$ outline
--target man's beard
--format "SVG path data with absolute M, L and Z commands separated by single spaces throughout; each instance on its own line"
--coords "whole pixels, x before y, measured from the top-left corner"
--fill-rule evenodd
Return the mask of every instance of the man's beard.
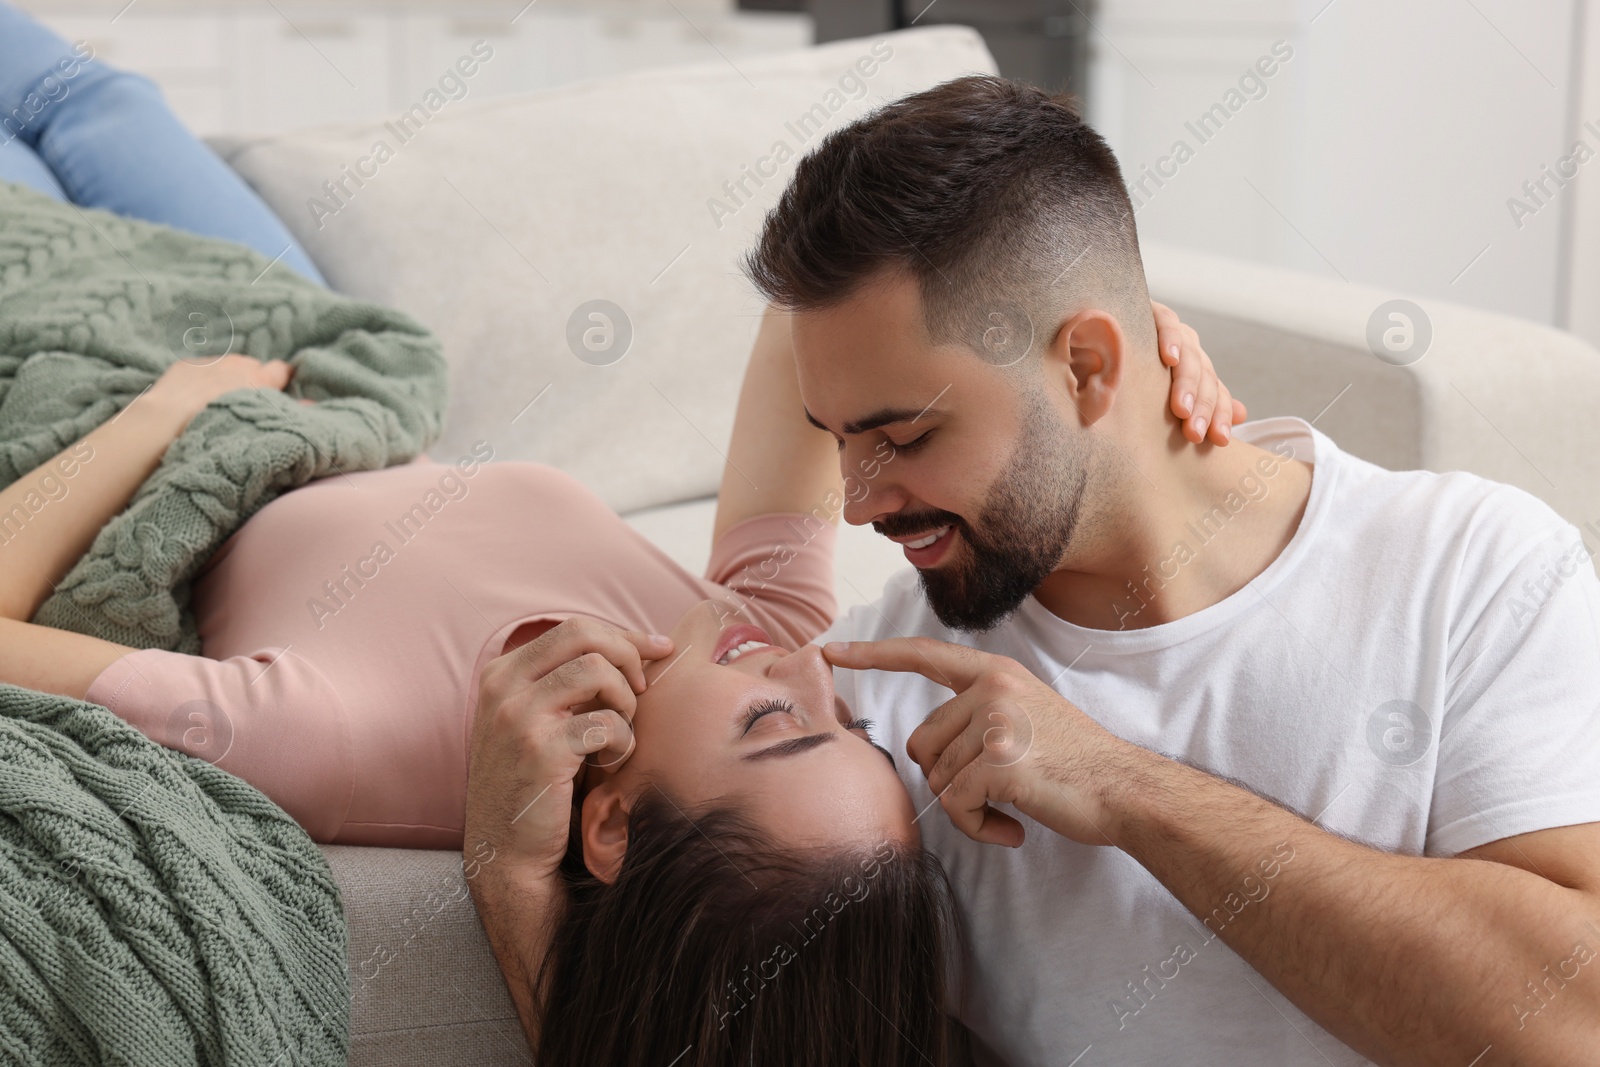
M 954 555 L 939 567 L 918 570 L 923 590 L 938 620 L 957 631 L 985 631 L 1007 619 L 1062 561 L 1076 528 L 1088 474 L 1088 463 L 1071 446 L 1057 416 L 1040 401 L 1029 413 L 1011 461 L 991 486 L 974 525 L 946 511 L 893 516 L 890 523 L 873 523 L 879 533 L 897 534 L 931 530 L 947 524 L 959 531 L 968 551 L 964 557 Z

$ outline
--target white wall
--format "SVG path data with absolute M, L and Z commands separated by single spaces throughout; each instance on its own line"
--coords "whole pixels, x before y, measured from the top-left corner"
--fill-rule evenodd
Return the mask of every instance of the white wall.
M 1571 190 L 1572 219 L 1567 256 L 1570 267 L 1568 329 L 1600 345 L 1600 159 L 1596 159 L 1582 169 Z M 1588 0 L 1579 44 L 1584 70 L 1577 112 L 1580 137 L 1600 150 L 1600 135 L 1590 131 L 1584 122 L 1600 128 L 1600 3 Z
M 1103 0 L 1092 55 L 1091 117 L 1118 151 L 1131 182 L 1182 138 L 1195 152 L 1147 201 L 1138 212 L 1141 232 L 1150 237 L 1426 296 L 1444 298 L 1581 330 L 1600 344 L 1595 245 L 1600 224 L 1600 134 L 1581 131 L 1597 158 L 1577 170 L 1587 190 L 1571 183 L 1538 205 L 1521 188 L 1570 152 L 1579 116 L 1600 125 L 1594 77 L 1586 90 L 1577 83 L 1586 48 L 1573 40 L 1585 0 Z M 1294 52 L 1265 83 L 1261 99 L 1246 99 L 1206 144 L 1185 126 L 1224 95 L 1280 39 Z M 1514 195 L 1535 209 L 1517 224 L 1506 203 Z M 1593 31 L 1587 49 L 1591 73 L 1600 61 Z

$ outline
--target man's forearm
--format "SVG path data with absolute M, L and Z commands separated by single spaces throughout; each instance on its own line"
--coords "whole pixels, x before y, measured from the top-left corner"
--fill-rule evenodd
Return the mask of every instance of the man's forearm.
M 471 861 L 467 862 L 468 883 L 487 937 L 499 965 L 531 1049 L 537 1050 L 542 1009 L 536 998 L 534 987 L 561 916 L 563 904 L 559 891 L 547 882 L 532 882 L 518 878 L 516 872 L 488 870 L 492 860 L 475 870 Z
M 1108 837 L 1154 874 L 1210 930 L 1320 1025 L 1365 1055 L 1382 1064 L 1578 1063 L 1593 1052 L 1600 1021 L 1600 968 L 1573 963 L 1576 944 L 1600 948 L 1600 910 L 1593 896 L 1501 863 L 1469 859 L 1435 859 L 1392 855 L 1346 841 L 1238 787 L 1163 757 L 1146 753 L 1133 761 L 1139 770 L 1117 790 Z M 1542 1012 L 1538 991 L 1556 989 L 1545 980 L 1556 971 L 1565 997 Z

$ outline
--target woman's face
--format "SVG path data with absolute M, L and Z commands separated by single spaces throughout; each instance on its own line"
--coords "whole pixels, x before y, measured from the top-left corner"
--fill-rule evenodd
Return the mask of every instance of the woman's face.
M 630 756 L 593 787 L 625 799 L 654 784 L 690 814 L 714 801 L 729 803 L 768 832 L 773 843 L 792 846 L 918 842 L 914 810 L 888 753 L 870 742 L 865 725 L 853 722 L 850 709 L 835 695 L 831 670 L 815 644 L 790 652 L 771 644 L 767 635 L 710 600 L 688 611 L 671 631 L 673 655 L 645 665 L 646 691 L 639 697 L 632 724 L 636 745 Z

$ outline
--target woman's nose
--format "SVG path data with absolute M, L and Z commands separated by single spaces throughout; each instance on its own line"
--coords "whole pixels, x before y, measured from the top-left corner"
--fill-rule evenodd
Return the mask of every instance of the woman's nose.
M 796 688 L 798 696 L 817 702 L 819 706 L 831 706 L 833 697 L 832 668 L 823 656 L 820 647 L 814 644 L 807 644 L 789 655 L 773 658 L 767 669 L 767 677 L 771 680 L 786 683 Z

